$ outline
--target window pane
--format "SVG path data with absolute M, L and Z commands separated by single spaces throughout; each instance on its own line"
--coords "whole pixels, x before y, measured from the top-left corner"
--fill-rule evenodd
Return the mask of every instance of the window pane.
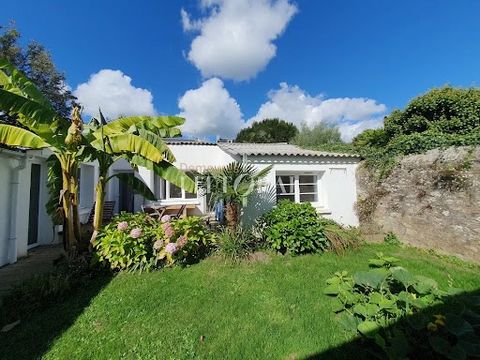
M 288 200 L 293 202 L 295 201 L 295 197 L 292 193 L 292 195 L 285 195 L 277 194 L 277 202 L 281 201 L 282 200 Z
M 170 183 L 170 198 L 182 198 L 182 192 L 181 188 L 178 187 Z
M 302 184 L 312 184 L 316 182 L 316 176 L 314 175 L 300 175 L 299 178 L 299 183 Z
M 276 181 L 277 185 L 286 184 L 293 184 L 294 182 L 294 176 L 288 175 L 281 175 L 276 177 Z
M 300 202 L 316 202 L 317 200 L 317 194 L 300 194 Z
M 277 185 L 276 189 L 276 193 L 279 194 L 283 194 L 294 193 L 294 185 Z
M 300 193 L 316 193 L 317 191 L 317 186 L 315 185 L 300 185 Z

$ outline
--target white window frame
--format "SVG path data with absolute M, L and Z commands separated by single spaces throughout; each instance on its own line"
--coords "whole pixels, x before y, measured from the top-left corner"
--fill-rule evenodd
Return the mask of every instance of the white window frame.
M 319 204 L 321 199 L 320 186 L 321 173 L 301 172 L 277 172 L 275 175 L 275 192 L 278 185 L 277 178 L 281 176 L 286 176 L 293 177 L 294 193 L 286 193 L 283 195 L 294 195 L 294 203 L 301 203 L 300 199 L 300 195 L 313 194 L 317 195 L 315 201 L 304 201 L 303 203 L 308 202 L 314 204 Z M 302 183 L 301 185 L 316 185 L 316 192 L 300 193 L 300 176 L 314 176 L 314 183 Z M 276 191 L 276 197 L 278 202 L 278 194 Z M 287 184 L 291 186 L 291 183 Z

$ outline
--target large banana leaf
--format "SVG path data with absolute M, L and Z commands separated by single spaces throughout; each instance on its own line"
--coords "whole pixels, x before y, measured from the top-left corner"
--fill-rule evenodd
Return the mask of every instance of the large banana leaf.
M 109 181 L 112 177 L 117 177 L 121 181 L 127 184 L 135 193 L 139 194 L 148 200 L 154 201 L 156 198 L 152 191 L 148 187 L 142 180 L 138 178 L 132 173 L 116 173 L 108 178 Z
M 5 144 L 11 146 L 16 146 L 34 149 L 38 149 L 43 148 L 51 146 L 37 135 L 25 129 L 9 125 L 0 124 L 0 143 Z
M 65 128 L 69 128 L 68 120 L 59 117 L 57 113 L 50 108 L 46 107 L 39 103 L 17 94 L 0 88 L 0 111 L 3 111 L 7 113 L 21 114 L 22 115 L 19 119 L 24 125 L 38 133 L 43 133 L 54 132 L 60 124 Z
M 170 149 L 161 137 L 154 133 L 148 130 L 144 129 L 139 129 L 138 131 L 138 135 L 142 138 L 146 140 L 153 145 L 159 150 L 163 153 L 167 161 L 171 163 L 175 161 L 175 157 L 171 150 Z
M 196 185 L 194 180 L 189 177 L 186 173 L 181 170 L 177 168 L 172 164 L 164 160 L 158 163 L 154 163 L 139 156 L 132 156 L 129 160 L 133 165 L 141 166 L 154 171 L 157 175 L 175 185 L 186 190 L 187 192 L 194 193 L 196 192 Z
M 162 161 L 164 157 L 161 151 L 144 139 L 136 135 L 126 133 L 118 135 L 109 136 L 104 139 L 100 138 L 90 143 L 95 148 L 102 151 L 105 149 L 106 153 L 119 154 L 131 153 L 136 154 L 156 163 Z M 107 143 L 105 147 L 104 141 Z
M 148 125 L 149 130 L 151 126 L 155 128 L 165 128 L 174 127 L 180 125 L 184 123 L 184 119 L 179 117 L 171 116 L 133 116 L 131 117 L 120 118 L 109 123 L 103 127 L 104 134 L 116 134 L 127 131 L 133 127 L 142 124 Z
M 61 165 L 59 161 L 55 155 L 51 155 L 47 160 L 48 170 L 48 180 L 47 184 L 49 197 L 45 205 L 46 210 L 48 214 L 51 218 L 54 224 L 58 225 L 62 224 L 63 218 L 61 208 L 61 200 L 60 195 L 62 191 L 62 174 Z
M 42 105 L 47 108 L 52 109 L 51 103 L 49 101 L 41 92 L 30 79 L 27 78 L 22 72 L 18 70 L 5 59 L 0 58 L 0 69 L 3 74 L 4 75 L 0 75 L 0 82 L 4 87 L 5 90 L 9 90 L 16 93 L 16 91 L 12 91 L 16 87 L 21 93 L 25 97 L 27 97 L 36 102 Z

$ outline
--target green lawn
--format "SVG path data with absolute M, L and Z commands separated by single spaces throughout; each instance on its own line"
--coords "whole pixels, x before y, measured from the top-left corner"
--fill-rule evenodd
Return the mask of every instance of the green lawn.
M 331 310 L 332 300 L 322 294 L 325 281 L 334 271 L 346 269 L 350 271 L 366 269 L 367 260 L 379 251 L 402 258 L 402 264 L 413 272 L 435 278 L 443 288 L 449 284 L 469 290 L 480 289 L 479 267 L 466 266 L 460 262 L 436 257 L 425 252 L 409 248 L 404 249 L 385 245 L 366 245 L 341 257 L 333 254 L 307 255 L 294 258 L 275 256 L 267 263 L 226 264 L 218 259 L 212 258 L 186 269 L 176 268 L 145 274 L 120 274 L 104 284 L 101 278 L 66 302 L 36 314 L 11 332 L 0 335 L 0 353 L 7 358 L 16 359 L 42 357 L 49 359 L 182 359 L 190 358 L 247 359 L 277 359 L 302 358 L 334 349 L 351 340 L 341 329 Z M 352 344 L 329 353 L 323 357 L 360 357 Z

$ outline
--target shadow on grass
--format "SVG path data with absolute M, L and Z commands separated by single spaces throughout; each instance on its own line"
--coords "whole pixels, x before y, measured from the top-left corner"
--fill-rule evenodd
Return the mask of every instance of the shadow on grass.
M 409 317 L 400 321 L 385 330 L 389 332 L 402 322 L 417 323 L 426 324 L 430 321 L 433 321 L 433 315 L 438 314 L 451 314 L 460 315 L 463 311 L 468 310 L 474 311 L 476 315 L 472 315 L 477 324 L 474 328 L 477 345 L 473 345 L 471 349 L 476 349 L 476 356 L 459 357 L 455 353 L 451 353 L 449 357 L 441 355 L 437 353 L 427 354 L 425 350 L 429 343 L 429 338 L 439 333 L 430 332 L 425 328 L 412 333 L 408 355 L 407 359 L 420 359 L 424 360 L 435 359 L 459 359 L 463 358 L 472 359 L 478 359 L 480 355 L 480 307 L 479 303 L 480 295 L 480 289 L 471 292 L 467 292 L 454 296 L 449 296 L 444 298 L 444 304 L 437 305 L 426 308 L 419 312 Z M 371 341 L 364 338 L 356 338 L 356 339 L 337 347 L 305 357 L 304 360 L 328 359 L 387 359 L 389 358 L 385 352 Z M 457 340 L 454 336 L 444 336 L 443 337 L 448 339 L 452 346 L 456 346 Z M 476 306 L 472 306 L 472 297 L 476 297 Z M 330 316 L 336 316 L 333 312 Z
M 46 353 L 56 339 L 74 323 L 76 319 L 89 305 L 91 301 L 111 280 L 111 275 L 105 274 L 100 274 L 90 281 L 86 286 L 77 288 L 63 301 L 55 301 L 47 306 L 22 319 L 20 325 L 8 332 L 4 333 L 0 333 L 0 357 L 2 360 L 39 359 Z

